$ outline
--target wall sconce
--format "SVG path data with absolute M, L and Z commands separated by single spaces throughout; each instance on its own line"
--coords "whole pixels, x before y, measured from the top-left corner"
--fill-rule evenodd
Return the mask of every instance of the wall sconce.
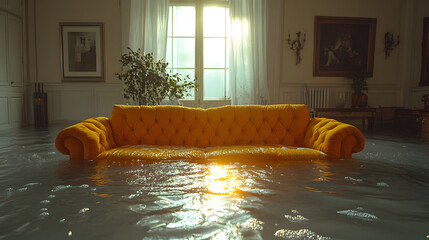
M 399 35 L 397 35 L 397 39 L 395 40 L 393 36 L 393 33 L 389 32 L 386 32 L 385 35 L 384 43 L 385 45 L 385 58 L 386 60 L 395 47 L 399 45 L 400 41 L 399 39 Z
M 292 40 L 291 41 L 290 34 L 289 35 L 287 41 L 290 48 L 292 50 L 295 52 L 296 60 L 296 65 L 298 65 L 302 60 L 301 54 L 305 44 L 306 39 L 306 35 L 304 32 L 303 37 L 301 41 L 301 32 L 297 32 L 296 34 L 298 39 Z

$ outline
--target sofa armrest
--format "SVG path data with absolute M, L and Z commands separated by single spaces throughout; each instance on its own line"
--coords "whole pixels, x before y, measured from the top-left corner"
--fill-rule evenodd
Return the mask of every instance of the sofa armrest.
M 351 158 L 352 153 L 357 153 L 364 149 L 365 143 L 365 139 L 361 131 L 355 127 L 351 125 L 339 122 L 333 119 L 321 118 L 312 118 L 308 124 L 303 143 L 303 146 L 315 149 L 325 153 L 332 158 Z
M 94 159 L 101 153 L 112 148 L 117 147 L 113 137 L 111 125 L 109 119 L 105 117 L 89 118 L 82 122 L 63 129 L 56 137 L 55 144 L 58 151 L 64 154 L 70 155 L 70 159 Z

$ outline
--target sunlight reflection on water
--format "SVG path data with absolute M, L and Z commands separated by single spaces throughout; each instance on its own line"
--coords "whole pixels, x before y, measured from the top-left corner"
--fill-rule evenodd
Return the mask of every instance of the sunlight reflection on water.
M 223 195 L 228 195 L 234 193 L 238 187 L 239 181 L 232 171 L 228 167 L 224 165 L 215 165 L 209 167 L 208 173 L 206 177 L 207 185 L 208 185 L 207 189 L 209 193 Z

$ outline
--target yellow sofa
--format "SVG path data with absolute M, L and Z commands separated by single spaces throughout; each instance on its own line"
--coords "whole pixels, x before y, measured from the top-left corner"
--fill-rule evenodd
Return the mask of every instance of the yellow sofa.
M 250 160 L 344 158 L 351 158 L 352 153 L 360 152 L 364 147 L 364 138 L 361 132 L 355 127 L 332 119 L 320 118 L 310 118 L 308 106 L 302 105 L 292 105 L 283 104 L 263 106 L 256 105 L 236 106 L 226 106 L 215 108 L 205 109 L 176 106 L 140 106 L 114 105 L 111 118 L 101 117 L 92 118 L 64 129 L 57 135 L 55 143 L 59 152 L 70 155 L 70 159 L 154 160 L 173 159 L 205 160 L 218 159 L 246 159 Z

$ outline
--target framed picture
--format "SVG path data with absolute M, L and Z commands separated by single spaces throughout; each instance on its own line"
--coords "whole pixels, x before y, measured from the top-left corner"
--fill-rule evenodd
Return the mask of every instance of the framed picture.
M 60 23 L 61 58 L 62 78 L 64 82 L 97 82 L 104 81 L 104 23 Z
M 377 18 L 371 18 L 333 17 L 315 16 L 315 31 L 313 71 L 313 76 L 332 76 L 337 77 L 346 76 L 351 72 L 355 72 L 364 73 L 366 77 L 372 77 L 373 73 L 374 59 L 374 51 L 376 24 Z

